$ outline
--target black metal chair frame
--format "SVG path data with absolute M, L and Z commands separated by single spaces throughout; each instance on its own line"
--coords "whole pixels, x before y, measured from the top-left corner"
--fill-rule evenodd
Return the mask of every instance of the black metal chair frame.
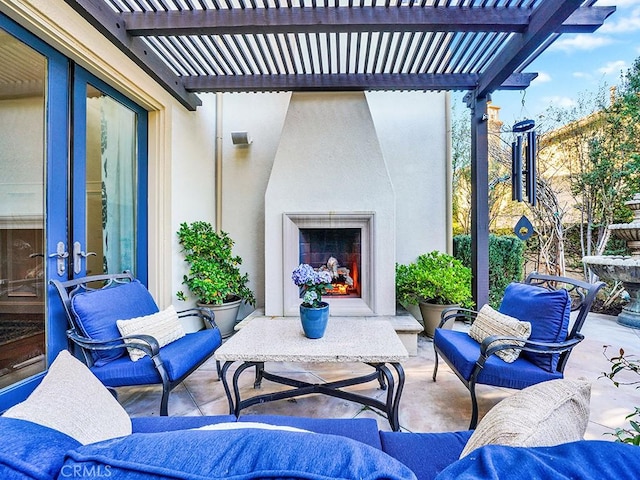
M 152 360 L 155 368 L 161 378 L 162 392 L 160 411 L 161 416 L 168 416 L 168 403 L 170 392 L 186 378 L 205 362 L 214 352 L 195 365 L 179 378 L 171 381 L 163 363 L 158 342 L 154 337 L 147 335 L 131 335 L 105 340 L 97 340 L 83 336 L 82 331 L 76 320 L 71 308 L 72 299 L 77 293 L 96 291 L 106 288 L 117 288 L 117 284 L 124 284 L 132 281 L 136 278 L 129 272 L 118 274 L 107 274 L 88 276 L 67 281 L 50 280 L 50 284 L 54 286 L 62 302 L 67 319 L 69 328 L 66 333 L 69 340 L 69 348 L 72 352 L 75 344 L 80 350 L 87 366 L 91 368 L 94 364 L 93 351 L 104 351 L 128 348 L 134 348 L 144 351 Z M 215 322 L 215 316 L 211 309 L 197 307 L 184 310 L 178 312 L 178 318 L 197 316 L 213 328 L 218 328 Z M 220 366 L 218 361 L 216 364 L 218 376 L 220 379 Z M 125 344 L 124 339 L 135 340 Z M 108 387 L 115 393 L 112 388 Z
M 589 283 L 581 280 L 558 276 L 545 275 L 534 272 L 527 276 L 525 283 L 544 287 L 550 290 L 566 288 L 572 300 L 571 311 L 579 311 L 564 342 L 550 343 L 534 341 L 527 341 L 523 343 L 522 339 L 512 337 L 492 336 L 485 339 L 480 346 L 480 354 L 469 379 L 465 379 L 442 353 L 434 341 L 435 359 L 435 364 L 432 378 L 435 383 L 438 369 L 438 358 L 440 354 L 469 391 L 472 403 L 472 414 L 469 429 L 475 429 L 478 421 L 478 407 L 475 389 L 478 377 L 489 357 L 498 351 L 506 349 L 515 349 L 528 352 L 548 354 L 560 354 L 556 371 L 563 373 L 570 354 L 573 348 L 585 338 L 580 332 L 598 292 L 605 282 Z M 456 320 L 471 322 L 475 319 L 477 312 L 472 310 L 456 307 L 451 307 L 442 312 L 441 321 L 438 328 L 442 328 L 447 324 Z M 495 342 L 506 342 L 499 344 Z

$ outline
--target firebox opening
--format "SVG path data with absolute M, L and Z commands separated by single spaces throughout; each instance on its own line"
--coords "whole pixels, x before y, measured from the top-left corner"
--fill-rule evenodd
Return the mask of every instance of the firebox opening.
M 332 275 L 332 289 L 327 292 L 326 296 L 353 298 L 361 298 L 361 279 L 359 278 L 361 270 L 361 228 L 299 228 L 299 241 L 300 263 L 306 263 L 319 270 L 328 270 Z

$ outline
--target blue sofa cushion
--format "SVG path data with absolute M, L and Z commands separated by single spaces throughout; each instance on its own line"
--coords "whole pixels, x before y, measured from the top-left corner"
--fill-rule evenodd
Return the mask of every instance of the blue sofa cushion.
M 465 445 L 473 432 L 469 431 L 438 433 L 413 433 L 380 431 L 380 436 L 383 450 L 410 468 L 420 480 L 433 479 L 442 471 L 451 464 L 457 461 Z
M 235 415 L 216 415 L 214 416 L 197 416 L 175 417 L 163 416 L 135 417 L 131 418 L 132 428 L 133 433 L 156 433 L 170 431 L 200 428 L 208 425 L 232 422 L 236 421 Z
M 167 345 L 160 350 L 160 356 L 171 381 L 177 380 L 186 374 L 192 367 L 210 356 L 213 351 L 222 343 L 220 330 L 216 328 L 203 330 L 189 334 Z M 161 378 L 154 366 L 153 361 L 148 355 L 133 363 L 127 354 L 100 366 L 95 365 L 90 369 L 104 385 L 112 387 L 161 383 Z
M 23 420 L 4 417 L 0 417 L 0 476 L 3 480 L 18 479 L 25 479 L 52 480 L 56 478 L 63 464 L 64 455 L 67 451 L 81 446 L 80 442 L 61 432 L 38 424 Z
M 275 415 L 243 415 L 237 420 L 240 422 L 253 422 L 292 427 L 317 433 L 326 434 L 337 435 L 353 439 L 379 449 L 382 449 L 377 422 L 374 418 L 340 419 L 312 418 Z
M 416 479 L 415 475 L 406 466 L 379 450 L 347 438 L 322 434 L 272 430 L 248 429 L 219 431 L 211 430 L 191 430 L 160 433 L 138 434 L 84 446 L 68 452 L 63 468 L 97 471 L 108 466 L 112 478 L 149 479 L 161 476 L 184 479 L 221 478 L 247 479 L 264 478 L 337 479 Z
M 617 442 L 595 441 L 579 441 L 552 447 L 519 448 L 493 445 L 482 447 L 450 466 L 437 476 L 436 480 L 469 480 L 482 478 L 483 480 L 502 479 L 519 480 L 546 479 L 615 480 L 636 480 L 640 469 L 640 457 L 638 447 Z
M 516 389 L 522 389 L 541 382 L 558 378 L 562 378 L 562 374 L 555 372 L 551 373 L 540 368 L 522 355 L 512 363 L 508 364 L 493 354 L 487 360 L 477 379 L 478 383 Z M 434 343 L 442 354 L 465 379 L 469 380 L 480 354 L 480 345 L 465 332 L 443 329 L 436 329 L 434 336 Z
M 107 340 L 121 337 L 115 321 L 149 315 L 159 311 L 158 307 L 145 286 L 141 284 L 137 279 L 129 283 L 96 291 L 89 291 L 77 294 L 71 299 L 71 309 L 82 331 L 83 335 L 96 340 Z M 105 351 L 93 351 L 95 366 L 101 366 L 120 357 L 126 353 L 126 349 L 116 349 Z
M 566 289 L 550 290 L 537 286 L 520 283 L 512 283 L 506 288 L 499 312 L 516 318 L 531 323 L 531 334 L 528 340 L 553 343 L 565 341 L 567 335 L 571 309 L 571 300 Z M 550 355 L 523 351 L 521 355 L 534 364 L 550 372 L 556 372 L 559 354 Z

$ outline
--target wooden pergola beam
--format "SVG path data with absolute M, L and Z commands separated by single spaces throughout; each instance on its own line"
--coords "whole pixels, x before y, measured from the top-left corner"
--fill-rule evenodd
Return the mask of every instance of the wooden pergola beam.
M 124 22 L 116 13 L 106 7 L 102 0 L 65 0 L 69 5 L 132 60 L 184 106 L 189 110 L 194 110 L 203 103 L 195 94 L 186 90 L 183 85 L 181 78 L 174 73 L 148 46 L 142 38 L 130 36 L 124 28 Z
M 350 91 L 375 90 L 434 91 L 471 90 L 478 84 L 479 76 L 475 74 L 319 74 L 274 74 L 272 75 L 240 75 L 200 76 L 184 77 L 183 81 L 186 90 L 201 92 L 233 92 L 308 91 Z M 533 73 L 522 73 L 509 76 L 499 88 L 506 90 L 510 89 L 521 90 L 528 87 L 537 74 Z
M 233 34 L 331 33 L 350 32 L 509 32 L 524 33 L 529 25 L 531 9 L 465 7 L 461 8 L 423 7 L 378 7 L 362 8 L 345 6 L 332 8 L 311 8 L 235 9 L 122 13 L 127 33 L 133 36 L 218 35 Z M 559 26 L 558 33 L 581 32 L 594 32 L 616 8 L 612 7 L 590 7 L 577 10 Z
M 514 35 L 491 64 L 487 67 L 482 76 L 475 94 L 476 98 L 482 98 L 499 88 L 509 75 L 528 59 L 548 37 L 557 32 L 565 21 L 579 8 L 583 0 L 560 0 L 553 2 L 544 2 L 531 13 L 529 25 L 525 33 Z

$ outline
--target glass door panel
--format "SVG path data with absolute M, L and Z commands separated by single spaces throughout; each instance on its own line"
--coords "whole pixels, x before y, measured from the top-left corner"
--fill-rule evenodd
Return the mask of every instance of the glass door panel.
M 88 83 L 86 89 L 86 161 L 85 228 L 87 254 L 75 254 L 77 269 L 82 268 L 82 259 L 86 259 L 86 274 L 115 273 L 130 270 L 135 272 L 136 254 L 137 141 L 136 133 L 137 129 L 136 113 Z
M 46 286 L 45 263 L 46 250 L 44 214 L 45 200 L 46 131 L 45 127 L 48 62 L 46 57 L 4 30 L 0 28 L 0 389 L 24 380 L 46 369 L 45 320 L 45 304 Z
M 146 283 L 146 170 L 147 112 L 83 69 L 76 66 L 74 76 L 73 114 L 74 118 L 73 139 L 72 179 L 73 199 L 71 208 L 72 242 L 72 277 L 107 273 L 119 273 L 128 269 L 142 281 Z

